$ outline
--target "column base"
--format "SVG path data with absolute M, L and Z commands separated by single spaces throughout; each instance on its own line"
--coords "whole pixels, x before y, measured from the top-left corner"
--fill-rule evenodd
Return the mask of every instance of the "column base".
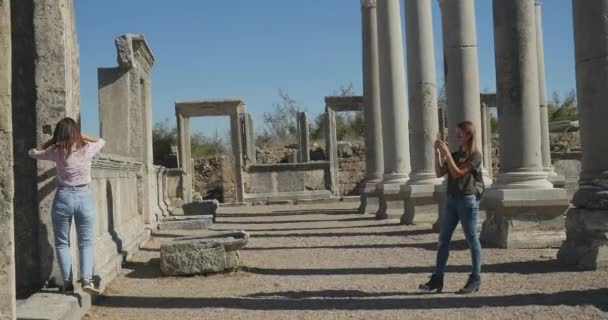
M 427 224 L 434 224 L 438 219 L 439 206 L 435 195 L 436 191 L 436 184 L 429 184 L 425 185 L 405 185 L 401 186 L 401 192 L 404 204 L 403 203 L 404 209 L 403 214 L 400 219 L 400 223 L 406 225 L 412 225 L 424 223 Z
M 401 183 L 397 182 L 381 183 L 377 184 L 377 191 L 379 202 L 379 206 L 376 215 L 376 220 L 383 220 L 400 221 L 400 218 L 403 212 L 403 200 L 400 189 L 403 184 L 407 181 Z
M 584 270 L 608 270 L 608 210 L 595 210 L 575 208 L 568 209 L 566 224 L 567 230 L 567 238 L 558 252 L 557 259 L 561 264 Z
M 374 214 L 378 211 L 379 207 L 379 199 L 377 191 L 377 186 L 378 182 L 367 182 L 362 185 L 360 190 L 361 198 L 361 203 L 358 210 L 360 214 Z
M 551 168 L 545 168 L 544 170 L 547 174 L 547 180 L 552 183 L 555 188 L 566 188 L 566 180 L 564 176 L 559 175 L 554 171 L 553 167 L 549 167 Z
M 484 246 L 500 248 L 536 248 L 559 247 L 565 239 L 564 227 L 565 223 L 564 211 L 568 208 L 569 204 L 565 189 L 491 189 L 487 190 L 484 201 L 486 212 L 486 218 L 483 224 L 480 239 Z

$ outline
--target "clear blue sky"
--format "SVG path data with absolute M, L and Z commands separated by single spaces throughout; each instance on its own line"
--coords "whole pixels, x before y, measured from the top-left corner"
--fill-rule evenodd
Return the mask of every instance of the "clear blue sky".
M 80 46 L 82 114 L 83 129 L 94 134 L 98 131 L 97 68 L 117 66 L 113 38 L 125 32 L 145 35 L 157 59 L 153 75 L 153 116 L 155 122 L 168 118 L 174 126 L 174 101 L 207 98 L 242 97 L 254 116 L 257 129 L 262 126 L 262 114 L 272 109 L 273 104 L 279 102 L 278 89 L 282 89 L 306 108 L 311 119 L 324 110 L 323 97 L 332 93 L 341 86 L 352 82 L 357 92 L 361 94 L 361 37 L 360 0 L 224 0 L 220 1 L 200 0 L 106 0 L 102 1 L 75 1 L 79 42 Z M 566 93 L 575 87 L 571 0 L 544 0 L 544 28 L 548 92 Z M 481 87 L 482 91 L 495 91 L 495 81 L 491 0 L 477 0 L 476 7 Z M 440 15 L 437 2 L 433 0 L 438 79 L 442 79 Z M 210 134 L 219 130 L 221 135 L 228 127 L 228 121 L 207 120 L 194 123 L 194 130 Z

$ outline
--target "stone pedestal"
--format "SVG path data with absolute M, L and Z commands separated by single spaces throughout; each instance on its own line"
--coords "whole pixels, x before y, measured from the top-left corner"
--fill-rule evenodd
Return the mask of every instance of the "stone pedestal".
M 559 246 L 564 237 L 563 229 L 564 225 L 563 213 L 568 206 L 568 201 L 565 189 L 554 189 L 542 167 L 541 146 L 539 127 L 540 119 L 538 73 L 534 4 L 532 0 L 518 0 L 508 1 L 494 0 L 495 48 L 497 72 L 497 102 L 499 115 L 500 153 L 500 172 L 491 188 L 486 191 L 484 202 L 486 209 L 486 218 L 483 224 L 481 239 L 483 245 L 504 248 L 534 248 Z
M 378 26 L 381 104 L 382 104 L 382 123 L 384 163 L 384 173 L 383 180 L 377 187 L 380 199 L 380 205 L 376 215 L 378 219 L 387 219 L 393 215 L 386 210 L 396 207 L 401 215 L 403 209 L 400 197 L 400 187 L 408 181 L 410 169 L 409 130 L 409 118 L 406 111 L 408 103 L 407 99 L 403 53 L 400 10 L 399 0 L 387 0 L 378 2 Z
M 378 41 L 378 25 L 376 1 L 362 0 L 361 3 L 362 17 L 363 71 L 363 90 L 364 106 L 363 110 L 366 127 L 366 175 L 360 191 L 361 197 L 360 213 L 367 213 L 374 214 L 378 209 L 378 197 L 376 191 L 376 184 L 382 180 L 384 169 L 384 161 L 382 131 L 381 106 Z
M 608 92 L 605 88 L 608 84 L 608 25 L 608 0 L 596 0 L 592 1 L 573 1 L 574 30 L 577 88 L 582 151 L 582 169 L 579 182 L 580 187 L 574 196 L 572 203 L 575 207 L 568 210 L 567 217 L 567 238 L 558 253 L 558 260 L 564 264 L 584 269 L 599 270 L 608 270 L 608 139 L 606 139 L 606 128 Z
M 484 203 L 487 209 L 486 218 L 483 224 L 480 238 L 485 246 L 501 248 L 536 248 L 559 247 L 565 238 L 563 212 L 568 207 L 568 203 L 565 189 L 542 189 L 538 190 L 518 189 L 491 189 L 486 192 Z
M 434 224 L 438 219 L 439 206 L 436 193 L 437 185 L 430 184 L 424 185 L 412 185 L 408 184 L 401 187 L 401 192 L 403 200 L 404 211 L 399 222 L 406 225 L 423 224 Z
M 400 222 L 404 211 L 404 200 L 401 191 L 402 183 L 379 183 L 376 187 L 376 193 L 378 196 L 378 209 L 376 212 L 376 220 L 387 220 L 396 222 Z

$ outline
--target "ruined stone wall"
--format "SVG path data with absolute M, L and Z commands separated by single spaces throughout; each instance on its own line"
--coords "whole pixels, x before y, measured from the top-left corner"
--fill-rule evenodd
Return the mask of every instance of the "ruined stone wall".
M 198 159 L 193 159 L 194 175 L 194 179 L 193 183 L 194 191 L 202 195 L 206 199 L 216 199 L 223 203 L 230 203 L 236 201 L 236 194 L 234 168 L 234 162 L 232 157 L 228 156 L 218 156 L 206 158 Z
M 359 195 L 359 185 L 364 180 L 366 172 L 366 163 L 365 148 L 363 145 L 359 144 L 352 145 L 348 143 L 339 143 L 338 150 L 338 180 L 340 195 L 343 196 L 352 196 Z

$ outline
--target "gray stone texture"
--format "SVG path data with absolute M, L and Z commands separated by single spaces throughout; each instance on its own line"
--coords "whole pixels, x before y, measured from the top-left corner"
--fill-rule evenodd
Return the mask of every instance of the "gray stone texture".
M 216 200 L 204 200 L 200 199 L 202 200 L 191 202 L 193 203 L 184 204 L 182 207 L 184 215 L 208 215 L 213 216 L 213 222 L 216 218 L 217 209 L 219 208 L 219 202 Z
M 402 186 L 404 201 L 404 211 L 401 222 L 407 224 L 413 224 L 416 213 L 436 214 L 437 207 L 434 196 L 435 185 L 442 184 L 443 178 L 437 178 L 434 168 L 435 151 L 433 144 L 439 131 L 437 99 L 437 91 L 433 37 L 432 10 L 432 0 L 406 0 L 405 5 L 409 95 L 409 113 L 411 121 L 410 146 L 412 153 L 411 163 L 412 171 L 407 186 Z
M 384 171 L 381 106 L 379 63 L 378 34 L 378 25 L 376 1 L 361 0 L 362 20 L 362 32 L 363 80 L 364 118 L 366 126 L 366 135 L 365 139 L 366 151 L 366 176 L 365 181 L 368 183 L 377 183 L 382 179 Z
M 2 262 L 0 262 L 0 319 L 12 320 L 16 318 L 15 262 L 14 229 L 14 215 L 13 206 L 14 188 L 13 165 L 13 140 L 11 99 L 12 69 L 11 65 L 12 61 L 10 2 L 6 0 L 0 0 L 0 149 L 3 155 L 0 159 L 0 258 Z
M 384 172 L 383 181 L 377 185 L 380 201 L 380 205 L 376 215 L 377 219 L 389 219 L 389 210 L 393 206 L 386 201 L 393 201 L 396 195 L 398 199 L 400 186 L 408 181 L 410 170 L 409 117 L 407 111 L 408 105 L 402 40 L 400 0 L 387 0 L 378 2 L 378 28 L 381 104 L 382 108 L 382 118 L 384 165 Z M 401 207 L 403 202 L 397 199 L 396 203 Z M 398 214 L 402 215 L 402 208 Z
M 299 159 L 298 159 L 300 163 L 305 163 L 310 161 L 310 145 L 309 128 L 308 123 L 307 116 L 305 112 L 299 112 L 297 115 L 297 123 L 298 141 Z
M 564 237 L 563 231 L 564 223 L 563 212 L 569 207 L 565 189 L 554 189 L 542 167 L 541 140 L 539 129 L 540 123 L 538 64 L 536 38 L 536 17 L 533 0 L 523 0 L 505 1 L 495 0 L 493 3 L 494 17 L 495 49 L 497 72 L 497 102 L 499 115 L 500 151 L 500 170 L 493 185 L 486 193 L 484 202 L 487 212 L 481 235 L 482 242 L 489 246 L 531 248 L 559 246 Z
M 199 235 L 178 238 L 161 246 L 161 260 L 160 264 L 163 274 L 173 276 L 203 274 L 234 270 L 240 265 L 238 250 L 246 245 L 249 239 L 249 234 L 243 231 L 234 231 L 232 232 L 206 233 Z
M 538 70 L 539 100 L 540 109 L 541 151 L 543 169 L 548 175 L 548 179 L 556 186 L 563 186 L 565 182 L 563 177 L 561 177 L 556 174 L 552 165 L 551 156 L 550 136 L 549 131 L 549 119 L 547 103 L 547 96 L 545 66 L 544 44 L 542 22 L 542 4 L 536 0 L 535 5 L 535 23 L 537 52 Z
M 213 222 L 214 216 L 208 215 L 200 215 L 196 216 L 175 216 L 169 217 L 164 219 L 158 223 L 158 230 L 206 230 L 211 226 Z
M 248 112 L 244 113 L 243 132 L 243 142 L 245 150 L 244 151 L 244 164 L 246 165 L 255 164 L 257 161 L 256 157 L 255 134 L 253 119 L 252 114 Z
M 579 116 L 582 150 L 582 169 L 579 183 L 580 187 L 574 196 L 573 203 L 575 207 L 568 210 L 567 221 L 567 238 L 558 254 L 558 258 L 562 263 L 585 269 L 608 269 L 608 187 L 608 141 L 605 134 L 606 130 L 605 120 L 608 116 L 608 109 L 604 107 L 608 97 L 606 86 L 608 79 L 608 20 L 608 0 L 595 0 L 593 1 L 573 1 L 574 32 L 577 87 L 577 94 L 579 106 Z
M 108 143 L 107 152 L 137 159 L 143 163 L 137 192 L 141 193 L 140 202 L 140 209 L 146 223 L 152 223 L 158 220 L 162 215 L 162 211 L 158 205 L 154 191 L 157 178 L 155 169 L 153 165 L 152 138 L 151 75 L 155 60 L 153 55 L 143 35 L 124 34 L 114 39 L 117 52 L 118 67 L 98 69 L 100 127 L 101 135 Z
M 15 173 L 18 178 L 15 184 L 15 211 L 20 212 L 15 221 L 15 239 L 16 251 L 20 253 L 16 259 L 17 287 L 23 290 L 40 287 L 48 280 L 52 283 L 60 282 L 59 271 L 54 255 L 50 211 L 55 188 L 55 173 L 54 164 L 49 162 L 36 162 L 30 159 L 27 154 L 28 149 L 50 139 L 55 123 L 67 116 L 80 120 L 79 89 L 79 61 L 73 4 L 73 0 L 47 0 L 43 1 L 23 0 L 13 1 L 11 10 L 13 43 L 13 93 L 13 133 Z

